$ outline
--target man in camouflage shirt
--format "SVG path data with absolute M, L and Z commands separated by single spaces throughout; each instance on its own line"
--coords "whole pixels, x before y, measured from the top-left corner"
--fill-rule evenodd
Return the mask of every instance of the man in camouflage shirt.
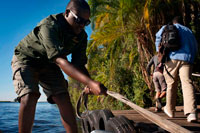
M 91 79 L 85 65 L 87 62 L 86 52 L 87 42 L 87 35 L 83 28 L 90 23 L 89 16 L 90 18 L 90 8 L 88 4 L 83 0 L 73 0 L 68 3 L 65 13 L 51 15 L 44 19 L 34 28 L 32 32 L 25 37 L 18 45 L 15 49 L 14 54 L 12 61 L 13 79 L 15 90 L 18 96 L 18 101 L 20 102 L 19 121 L 19 133 L 31 132 L 33 124 L 35 112 L 36 104 L 40 96 L 39 88 L 38 85 L 42 86 L 43 90 L 47 97 L 47 102 L 57 104 L 61 115 L 62 122 L 65 128 L 68 133 L 77 133 L 77 127 L 72 105 L 70 101 L 69 95 L 67 89 L 68 86 L 66 81 L 63 76 L 62 71 L 69 76 L 82 83 L 87 86 L 85 89 L 88 93 L 90 92 L 96 95 L 106 94 L 106 88 L 99 82 L 95 81 Z M 72 60 L 70 63 L 65 56 L 72 54 Z

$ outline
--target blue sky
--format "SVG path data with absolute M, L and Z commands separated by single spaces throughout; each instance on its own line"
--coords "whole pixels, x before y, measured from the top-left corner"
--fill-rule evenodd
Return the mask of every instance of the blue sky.
M 21 39 L 23 39 L 40 21 L 41 20 L 51 14 L 54 14 L 64 12 L 67 4 L 69 0 L 3 0 L 5 1 L 1 1 L 0 8 L 0 64 L 0 101 L 5 100 L 13 101 L 12 100 L 17 96 L 15 93 L 12 81 L 12 74 L 11 65 L 10 65 L 13 54 L 14 49 Z M 87 32 L 89 36 L 91 33 L 91 29 L 88 25 L 88 27 L 86 27 L 86 32 Z M 39 101 L 43 101 L 47 99 L 46 98 L 43 93 Z M 40 92 L 42 92 L 43 91 L 41 89 Z

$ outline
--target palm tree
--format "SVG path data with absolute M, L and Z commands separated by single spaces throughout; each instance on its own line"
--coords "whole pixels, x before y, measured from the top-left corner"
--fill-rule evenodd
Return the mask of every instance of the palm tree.
M 139 56 L 138 49 L 144 49 L 137 44 L 138 37 L 141 41 L 142 36 L 137 37 L 137 35 L 142 34 L 140 29 L 145 26 L 141 22 L 141 16 L 144 14 L 142 9 L 145 2 L 144 0 L 143 3 L 136 0 L 120 0 L 110 1 L 96 0 L 97 1 L 92 0 L 88 1 L 91 5 L 92 12 L 93 28 L 94 31 L 91 37 L 92 41 L 90 42 L 88 50 L 89 56 L 89 69 L 92 69 L 91 64 L 93 65 L 93 58 L 97 58 L 97 54 L 90 54 L 93 53 L 100 53 L 97 51 L 101 50 L 103 53 L 105 61 L 107 59 L 106 65 L 108 66 L 106 69 L 102 70 L 100 75 L 102 74 L 102 71 L 105 71 L 103 75 L 99 77 L 103 78 L 105 79 L 99 79 L 105 81 L 112 89 L 113 83 L 112 81 L 109 85 L 108 80 L 113 81 L 115 77 L 120 77 L 120 72 L 116 73 L 117 69 L 119 70 L 119 63 L 126 71 L 130 71 L 135 78 L 142 78 L 141 71 L 143 72 L 143 70 L 140 70 L 140 63 L 138 63 L 138 58 Z M 150 58 L 149 52 L 145 51 L 144 57 Z M 125 93 L 123 89 L 120 89 L 121 93 Z M 129 84 L 131 89 L 133 89 L 132 84 Z M 113 87 L 116 91 L 117 88 Z M 103 64 L 100 61 L 99 64 Z M 106 70 L 110 70 L 107 73 Z M 109 75 L 108 77 L 105 73 Z M 140 58 L 143 59 L 145 58 Z
M 155 53 L 155 35 L 161 26 L 168 23 L 174 16 L 182 16 L 185 25 L 193 30 L 197 38 L 198 42 L 200 42 L 200 20 L 199 16 L 200 4 L 200 0 L 125 0 L 88 0 L 91 7 L 92 25 L 93 31 L 90 42 L 89 42 L 87 51 L 88 57 L 88 68 L 93 78 L 102 82 L 110 89 L 121 93 L 127 96 L 131 100 L 142 106 L 146 104 L 148 97 L 149 90 L 153 91 L 152 79 L 147 76 L 146 67 L 147 63 Z M 200 54 L 199 57 L 197 63 L 200 62 Z

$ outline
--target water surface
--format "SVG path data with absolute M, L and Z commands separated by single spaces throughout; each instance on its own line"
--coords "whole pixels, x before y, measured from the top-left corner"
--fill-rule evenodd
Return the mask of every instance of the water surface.
M 32 133 L 36 133 L 40 132 L 47 133 L 65 133 L 65 130 L 63 126 L 61 121 L 60 116 L 58 109 L 55 105 L 50 104 L 46 102 L 40 102 L 37 104 L 35 118 Z M 0 102 L 0 131 L 2 131 L 4 133 L 17 133 L 18 131 L 18 113 L 20 104 L 19 103 L 11 102 Z M 80 127 L 80 123 L 78 120 L 79 129 L 81 132 Z

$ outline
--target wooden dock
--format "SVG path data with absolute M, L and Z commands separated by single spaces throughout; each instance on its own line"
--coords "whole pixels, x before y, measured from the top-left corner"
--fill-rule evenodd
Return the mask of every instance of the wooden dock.
M 109 110 L 104 110 L 103 109 L 103 113 L 100 113 L 101 110 L 96 110 L 95 112 L 85 113 L 85 117 L 83 118 L 80 117 L 82 120 L 82 124 L 84 128 L 84 132 L 90 132 L 93 130 L 103 130 L 115 132 L 120 133 L 124 131 L 126 131 L 122 133 L 129 133 L 129 131 L 133 131 L 140 133 L 169 133 L 167 132 L 174 133 L 200 133 L 200 119 L 195 123 L 191 123 L 187 122 L 187 117 L 184 115 L 183 110 L 183 106 L 176 106 L 175 117 L 173 118 L 168 117 L 163 111 L 159 112 L 154 111 L 155 107 L 147 108 L 143 108 L 135 104 L 125 97 L 120 94 L 116 92 L 111 91 L 107 91 L 107 94 L 112 97 L 124 103 L 132 108 L 133 109 L 127 110 L 112 110 L 112 114 Z M 87 96 L 87 94 L 83 92 L 80 97 L 77 103 L 76 112 L 79 116 L 79 104 L 87 99 L 83 99 Z M 198 117 L 199 119 L 200 117 L 200 105 L 198 105 L 197 108 Z M 125 118 L 119 115 L 122 115 L 126 117 L 127 118 Z M 128 118 L 129 120 L 125 119 Z M 113 116 L 114 113 L 114 118 Z
M 188 124 L 187 119 L 183 112 L 183 108 L 182 106 L 178 106 L 176 107 L 175 118 L 171 118 L 166 115 L 163 111 L 161 112 L 154 112 L 154 107 L 152 107 L 148 109 L 147 110 L 156 114 L 168 120 L 181 126 L 182 127 L 187 129 L 191 131 L 191 132 L 200 133 L 200 119 L 199 119 L 197 123 L 189 123 Z M 134 110 L 112 110 L 113 114 L 117 116 L 118 115 L 123 115 L 127 117 L 128 119 L 132 120 L 136 123 L 143 125 L 143 128 L 147 128 L 142 130 L 145 130 L 143 131 L 150 132 L 154 130 L 153 128 L 158 127 L 158 126 L 144 117 L 136 111 Z M 200 105 L 198 105 L 198 119 L 199 117 L 200 118 Z

